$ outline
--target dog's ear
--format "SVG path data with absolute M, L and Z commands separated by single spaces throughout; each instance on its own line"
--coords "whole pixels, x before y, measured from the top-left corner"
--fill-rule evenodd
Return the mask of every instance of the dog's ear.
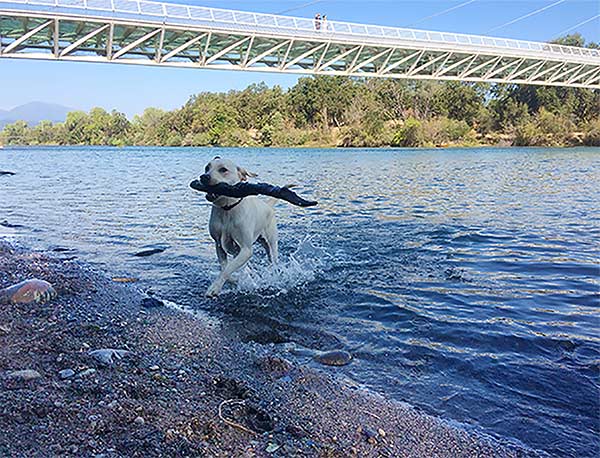
M 257 174 L 249 171 L 243 168 L 238 166 L 237 169 L 239 177 L 241 181 L 247 181 L 248 177 L 254 177 L 258 176 Z

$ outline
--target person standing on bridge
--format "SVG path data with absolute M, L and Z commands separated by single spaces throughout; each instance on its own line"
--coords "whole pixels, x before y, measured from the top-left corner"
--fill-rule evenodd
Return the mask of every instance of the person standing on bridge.
M 320 31 L 321 27 L 321 16 L 318 12 L 315 16 L 315 21 L 314 19 L 315 26 L 315 30 Z
M 323 14 L 322 19 L 322 30 L 325 32 L 327 32 L 328 25 L 327 24 L 327 15 Z

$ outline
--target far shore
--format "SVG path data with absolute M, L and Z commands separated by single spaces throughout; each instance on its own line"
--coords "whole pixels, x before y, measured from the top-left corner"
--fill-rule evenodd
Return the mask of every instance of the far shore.
M 539 150 L 556 149 L 560 150 L 577 149 L 598 149 L 600 146 L 593 146 L 577 144 L 573 145 L 551 146 L 522 146 L 495 144 L 455 144 L 436 146 L 402 147 L 396 146 L 364 146 L 360 147 L 327 145 L 319 146 L 270 146 L 266 147 L 262 146 L 190 146 L 142 145 L 70 145 L 48 144 L 29 144 L 27 145 L 0 145 L 0 149 L 9 150 L 45 148 L 68 149 L 104 149 L 117 150 L 140 149 L 206 149 L 249 150 L 254 149 L 277 150 L 368 150 L 424 151 L 429 150 L 500 149 L 512 149 Z

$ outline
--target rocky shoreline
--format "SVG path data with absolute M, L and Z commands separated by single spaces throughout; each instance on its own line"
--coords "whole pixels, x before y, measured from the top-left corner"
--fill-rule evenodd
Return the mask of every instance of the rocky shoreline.
M 164 306 L 150 307 L 145 295 L 132 284 L 115 281 L 79 262 L 61 260 L 49 253 L 35 252 L 0 241 L 0 289 L 32 277 L 52 283 L 58 296 L 47 303 L 7 303 L 0 307 L 0 457 L 39 457 L 62 456 L 106 458 L 119 457 L 509 457 L 538 456 L 533 452 L 478 435 L 424 414 L 407 405 L 386 400 L 335 377 L 335 371 L 318 371 L 293 363 L 272 346 L 241 342 L 217 321 Z

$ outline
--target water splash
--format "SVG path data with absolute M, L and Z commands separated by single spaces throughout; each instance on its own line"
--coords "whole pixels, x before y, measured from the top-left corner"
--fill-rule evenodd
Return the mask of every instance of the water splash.
M 315 280 L 319 273 L 323 271 L 327 264 L 330 257 L 326 250 L 316 241 L 314 236 L 308 236 L 298 242 L 295 251 L 287 257 L 280 257 L 278 264 L 274 265 L 262 263 L 253 259 L 234 279 L 237 283 L 234 289 L 237 293 L 247 294 L 260 292 L 262 296 L 272 297 L 288 293 L 291 289 L 305 285 Z

